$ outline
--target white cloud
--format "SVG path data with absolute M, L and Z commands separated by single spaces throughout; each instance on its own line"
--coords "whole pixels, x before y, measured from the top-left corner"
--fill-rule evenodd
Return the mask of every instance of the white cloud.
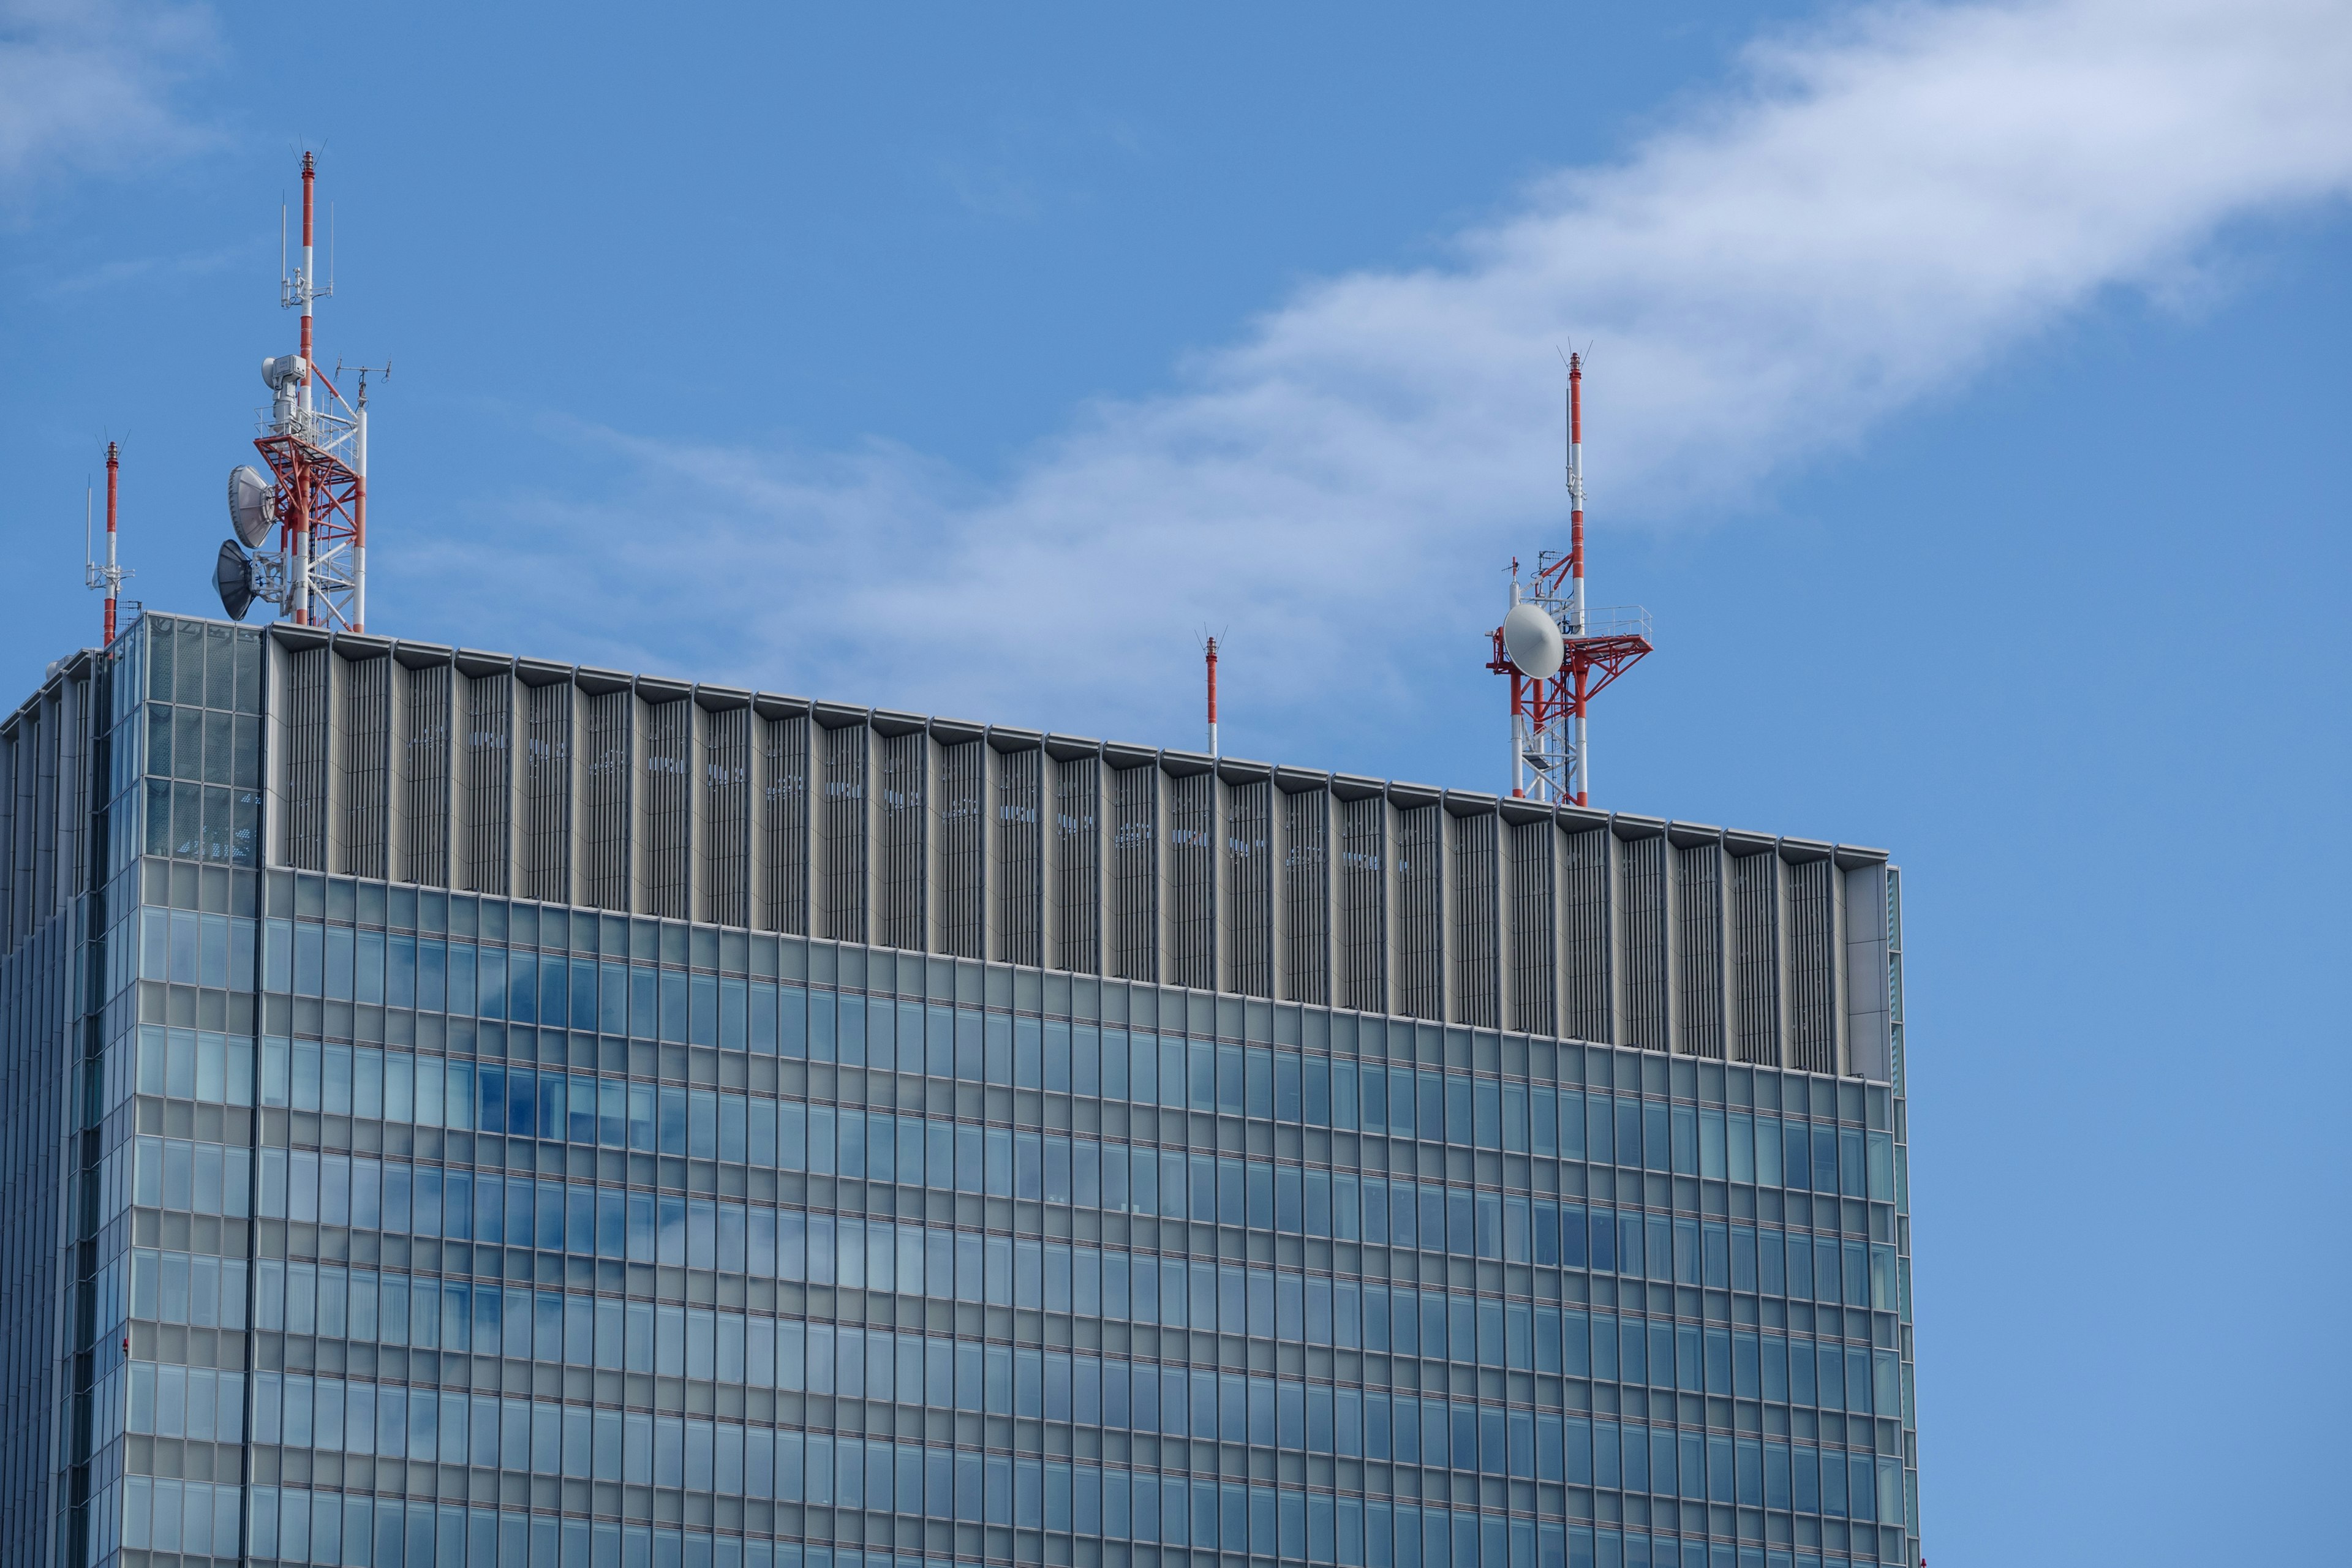
M 889 447 L 827 457 L 703 448 L 588 433 L 635 467 L 641 483 L 617 502 L 545 501 L 545 540 L 625 537 L 639 515 L 696 521 L 588 565 L 534 559 L 530 573 L 579 572 L 558 589 L 656 632 L 606 657 L 692 658 L 773 686 L 1136 734 L 1190 731 L 1192 631 L 1230 625 L 1269 701 L 1301 712 L 1340 675 L 1399 681 L 1415 661 L 1464 658 L 1500 594 L 1491 567 L 1560 535 L 1558 342 L 1600 340 L 1587 436 L 1597 521 L 1669 524 L 1866 433 L 1875 422 L 1959 380 L 2105 289 L 2170 289 L 2226 224 L 2343 195 L 2352 178 L 2352 10 L 2330 0 L 2062 0 L 2038 5 L 1865 9 L 1829 29 L 1759 43 L 1741 78 L 1612 165 L 1564 171 L 1530 187 L 1509 216 L 1461 237 L 1446 266 L 1349 274 L 1307 289 L 1193 363 L 1165 396 L 1093 406 L 990 489 Z
M 213 18 L 206 7 L 131 0 L 0 0 L 0 192 L 12 193 L 74 170 L 112 167 L 131 159 L 182 150 L 203 138 L 169 100 L 174 83 L 210 62 L 216 51 Z

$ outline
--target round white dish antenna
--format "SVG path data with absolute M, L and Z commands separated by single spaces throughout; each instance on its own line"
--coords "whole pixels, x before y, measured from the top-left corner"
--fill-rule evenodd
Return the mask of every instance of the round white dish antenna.
M 1512 606 L 1504 620 L 1502 630 L 1505 647 L 1513 665 L 1524 675 L 1538 679 L 1548 679 L 1559 672 L 1564 660 L 1563 637 L 1558 625 L 1545 609 L 1533 602 L 1522 602 Z
M 268 479 L 248 464 L 233 468 L 227 482 L 228 510 L 236 536 L 248 548 L 260 548 L 276 521 L 274 491 Z
M 266 384 L 275 392 L 303 378 L 309 367 L 299 353 L 268 357 L 262 363 L 262 374 Z

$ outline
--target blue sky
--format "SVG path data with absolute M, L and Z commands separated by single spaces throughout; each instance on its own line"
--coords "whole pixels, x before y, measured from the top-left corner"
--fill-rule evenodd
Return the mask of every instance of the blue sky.
M 148 604 L 204 611 L 225 469 L 247 458 L 261 357 L 293 346 L 275 290 L 277 208 L 301 142 L 321 147 L 340 291 L 320 309 L 321 358 L 394 363 L 375 405 L 371 629 L 1161 743 L 1198 743 L 1197 631 L 1223 627 L 1228 751 L 1478 789 L 1500 785 L 1500 693 L 1480 667 L 1508 557 L 1562 543 L 1557 350 L 1588 344 L 1595 598 L 1649 605 L 1661 646 L 1595 720 L 1600 805 L 1889 847 L 1907 870 L 1926 1529 L 1938 1564 L 2343 1561 L 2346 1537 L 2318 1504 L 2345 1455 L 2344 1243 L 2346 633 L 2342 366 L 2352 353 L 2352 19 L 2339 4 L 2074 0 L 2010 7 L 1198 7 L 1150 17 L 1094 8 L 383 7 L 320 12 L 304 37 L 253 8 L 0 3 L 0 524 L 16 579 L 0 655 L 18 690 L 97 629 L 70 527 L 109 434 L 125 439 L 125 557 Z

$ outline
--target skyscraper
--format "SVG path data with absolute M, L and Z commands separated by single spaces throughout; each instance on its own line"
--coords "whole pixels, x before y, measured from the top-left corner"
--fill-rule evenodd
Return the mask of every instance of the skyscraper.
M 58 665 L 0 730 L 0 1051 L 5 1051 L 5 1559 L 142 1568 L 233 1560 L 409 1568 L 898 1568 L 986 1561 L 1160 1568 L 1261 1561 L 1389 1568 L 1816 1568 L 1917 1560 L 1897 873 L 1879 851 L 400 642 L 152 616 Z

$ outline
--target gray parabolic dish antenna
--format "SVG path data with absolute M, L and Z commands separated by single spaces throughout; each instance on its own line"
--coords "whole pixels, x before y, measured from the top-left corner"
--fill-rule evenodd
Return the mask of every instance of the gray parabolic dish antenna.
M 241 465 L 232 469 L 227 485 L 228 510 L 236 536 L 248 548 L 260 548 L 276 521 L 274 492 L 268 479 L 250 465 Z
M 1558 674 L 1565 658 L 1561 629 L 1548 612 L 1536 603 L 1523 602 L 1510 607 L 1502 626 L 1505 647 L 1512 663 L 1524 675 L 1541 681 Z
M 242 621 L 255 600 L 252 564 L 235 541 L 224 541 L 216 561 L 215 584 L 225 610 L 232 620 Z

